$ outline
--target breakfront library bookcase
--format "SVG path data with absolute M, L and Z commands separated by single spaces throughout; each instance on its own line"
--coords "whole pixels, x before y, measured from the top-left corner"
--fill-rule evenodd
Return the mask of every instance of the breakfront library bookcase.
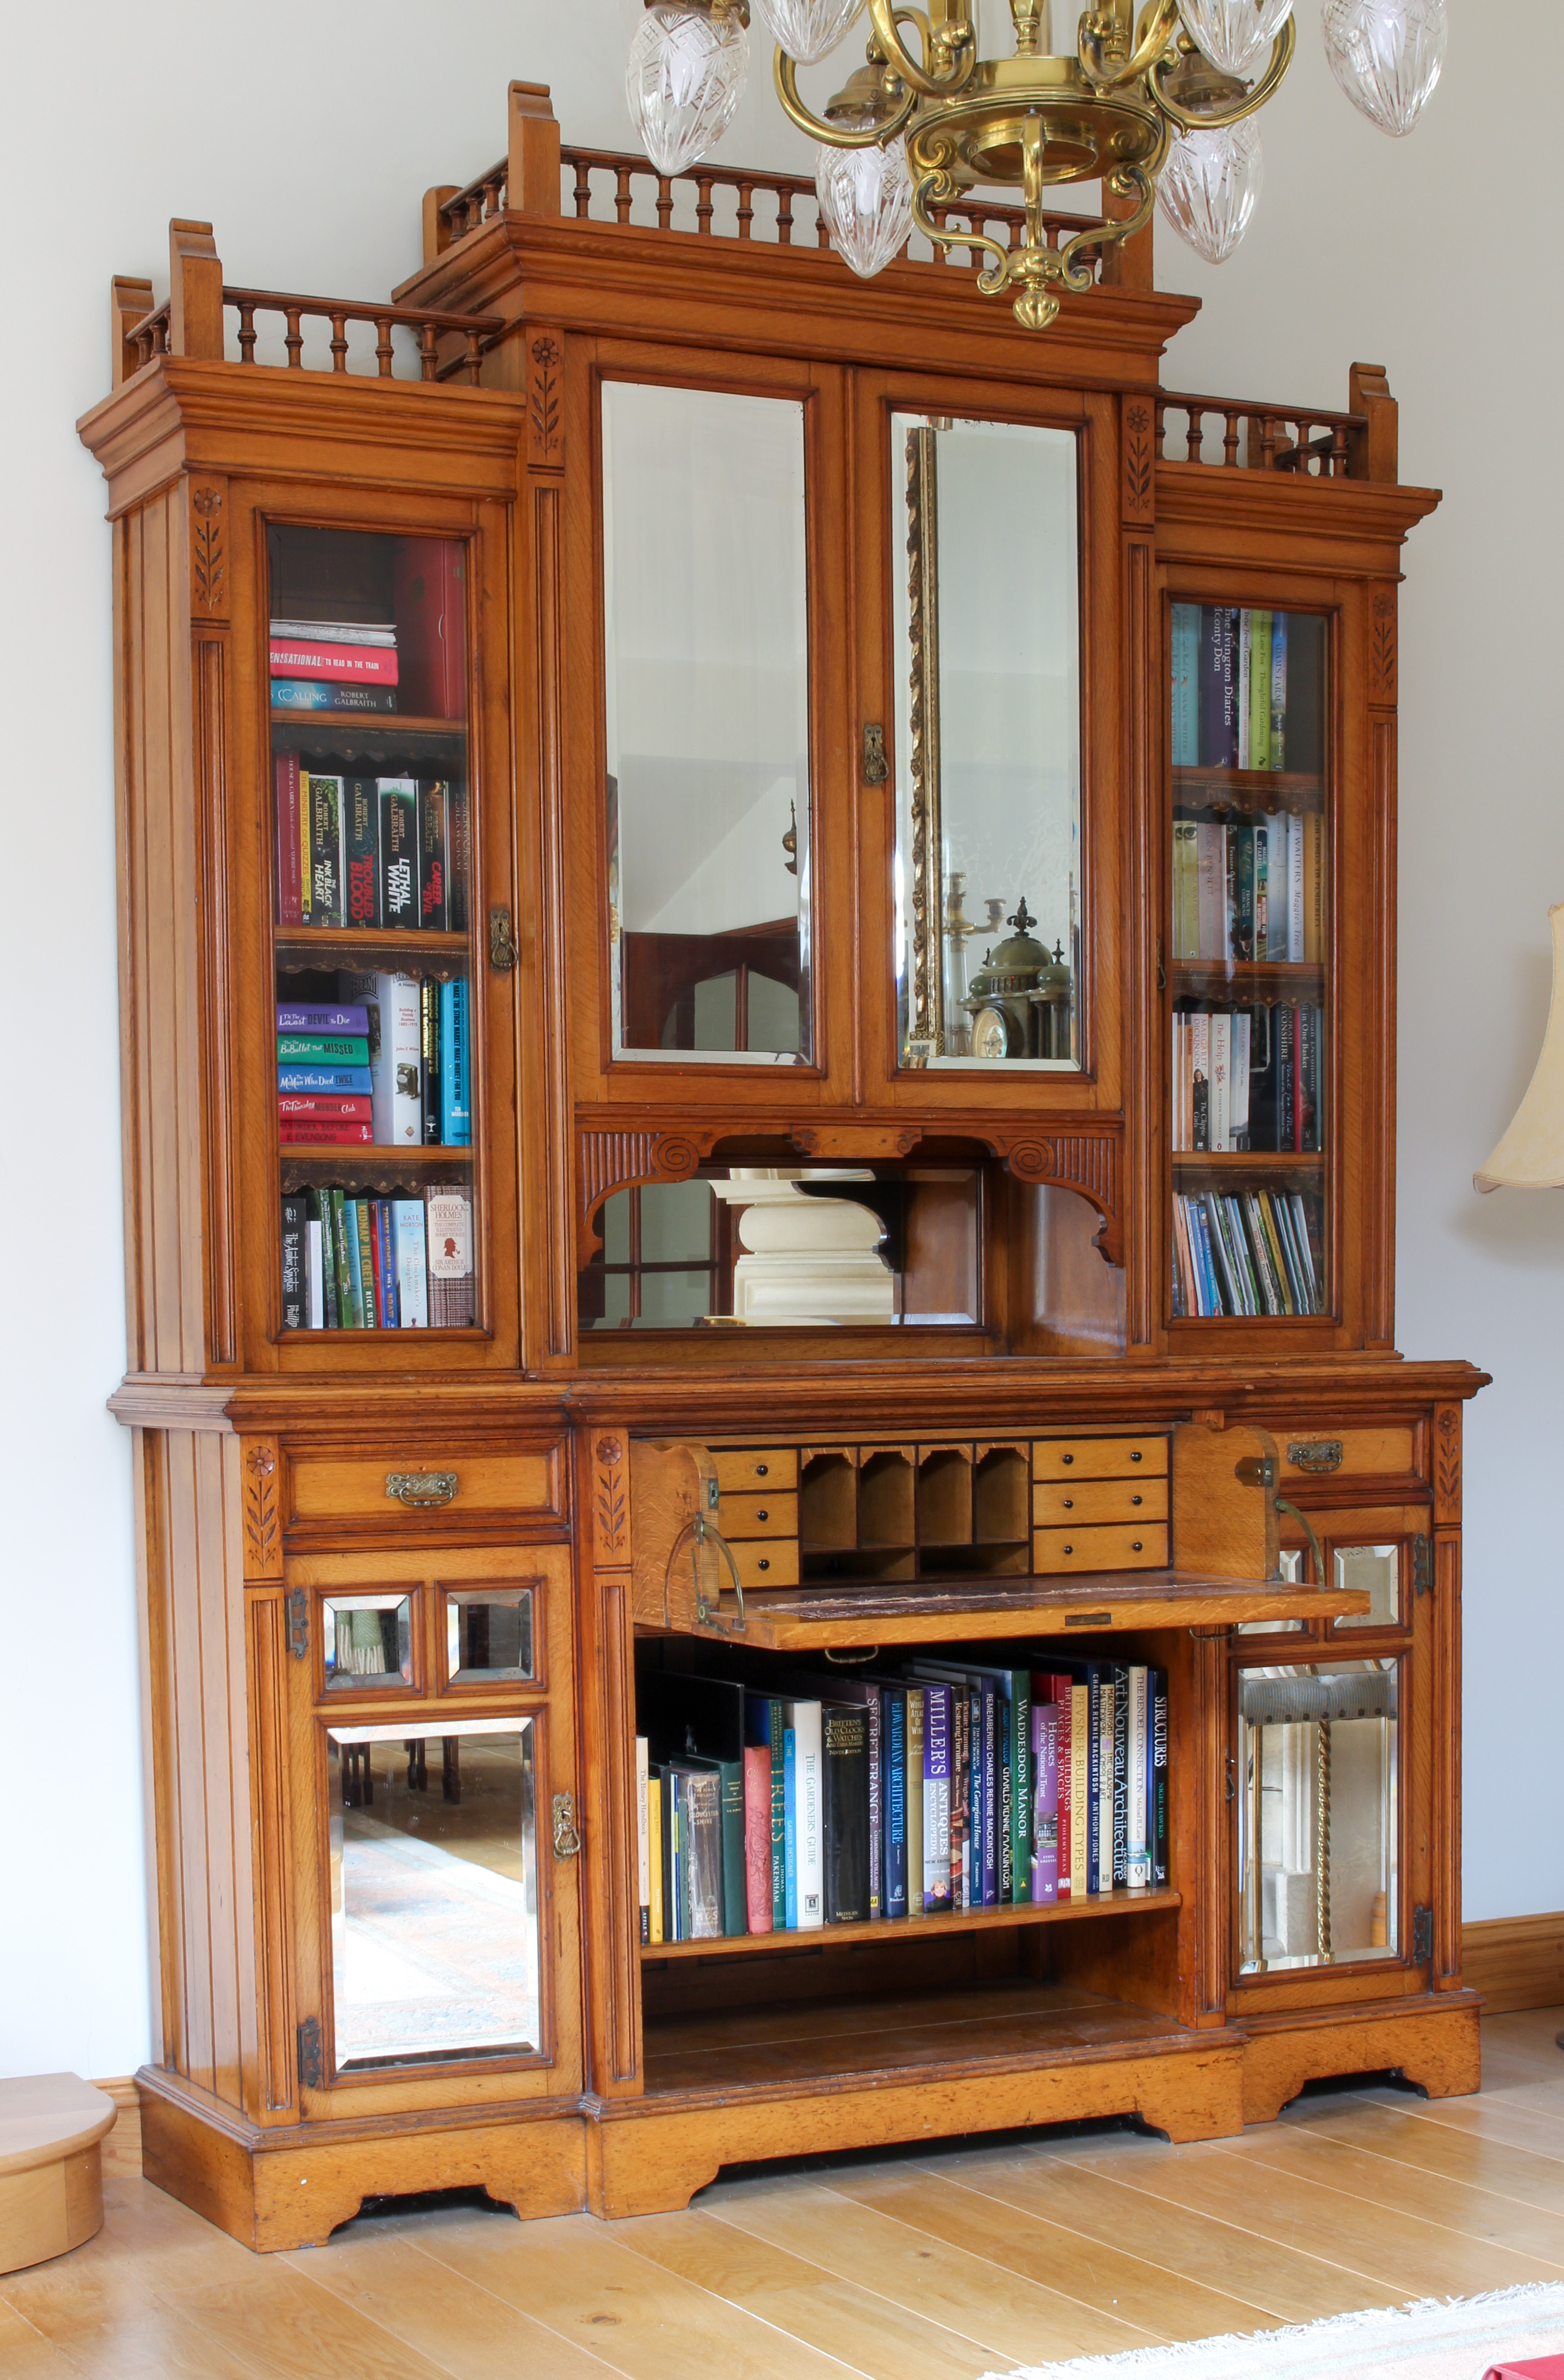
M 393 298 L 349 302 L 226 285 L 208 225 L 173 225 L 170 296 L 114 285 L 114 390 L 80 425 L 107 478 L 114 542 L 128 1371 L 113 1408 L 134 1433 L 158 1979 L 156 2060 L 141 2073 L 148 2175 L 258 2249 L 319 2240 L 372 2195 L 480 2185 L 523 2214 L 676 2208 L 726 2164 L 1117 2114 L 1186 2141 L 1272 2117 L 1312 2077 L 1393 2070 L 1434 2094 L 1476 2088 L 1478 2002 L 1460 1974 L 1461 1416 L 1480 1373 L 1397 1358 L 1394 1341 L 1397 605 L 1404 540 L 1437 498 L 1398 482 L 1396 409 L 1381 370 L 1356 366 L 1341 413 L 1174 393 L 1162 358 L 1195 302 L 1154 289 L 1143 241 L 1031 334 L 962 266 L 908 255 L 865 286 L 825 247 L 809 183 L 709 164 L 668 184 L 638 159 L 563 150 L 545 91 L 515 84 L 500 164 L 424 200 L 425 264 Z M 1160 1888 L 718 1939 L 641 1941 L 637 1680 L 693 1670 L 767 1690 L 926 1658 L 1145 1661 L 1168 1673 L 1171 1838 Z

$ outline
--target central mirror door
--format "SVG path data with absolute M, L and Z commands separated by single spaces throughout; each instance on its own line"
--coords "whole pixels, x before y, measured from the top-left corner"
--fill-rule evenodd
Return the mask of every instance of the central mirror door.
M 1065 1072 L 1081 1068 L 1081 601 L 1077 436 L 1067 430 L 895 412 L 892 417 L 892 492 L 904 492 L 904 515 L 893 528 L 894 588 L 898 774 L 896 874 L 898 1044 L 902 1067 L 1006 1066 Z
M 798 401 L 609 381 L 602 386 L 607 888 L 613 1054 L 617 1059 L 783 1065 L 812 1062 L 810 691 L 803 405 Z

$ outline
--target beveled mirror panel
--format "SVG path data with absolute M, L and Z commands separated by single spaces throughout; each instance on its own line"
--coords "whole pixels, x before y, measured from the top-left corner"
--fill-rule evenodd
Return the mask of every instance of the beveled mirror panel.
M 390 1684 L 411 1684 L 411 1600 L 406 1593 L 390 1592 L 324 1597 L 321 1608 L 324 1670 L 326 1691 L 372 1690 Z
M 447 1682 L 453 1684 L 531 1681 L 534 1675 L 533 1633 L 533 1590 L 529 1587 L 488 1587 L 446 1590 Z
M 1389 1659 L 1313 1667 L 1252 1669 L 1239 1675 L 1239 1921 L 1240 1973 L 1251 1973 L 1399 1956 L 1399 1663 Z
M 810 1060 L 811 899 L 808 602 L 803 405 L 794 401 L 608 381 L 602 387 L 606 801 L 612 1045 L 616 1058 L 786 1064 Z
M 331 1934 L 336 2064 L 338 2070 L 442 2059 L 480 2053 L 535 2054 L 540 2046 L 540 1960 L 532 1720 L 470 1721 L 441 1734 L 390 1726 L 329 1728 Z
M 1335 1621 L 1335 1629 L 1397 1627 L 1400 1623 L 1399 1547 L 1396 1544 L 1333 1548 L 1332 1554 L 1336 1585 L 1342 1588 L 1369 1591 L 1372 1607 L 1367 1614 L 1345 1616 Z
M 1080 544 L 1077 438 L 1071 431 L 1032 426 L 898 415 L 892 417 L 893 480 L 898 506 L 893 540 L 898 718 L 897 954 L 899 1062 L 908 1067 L 993 1066 L 1069 1072 L 1081 1066 L 1081 770 Z

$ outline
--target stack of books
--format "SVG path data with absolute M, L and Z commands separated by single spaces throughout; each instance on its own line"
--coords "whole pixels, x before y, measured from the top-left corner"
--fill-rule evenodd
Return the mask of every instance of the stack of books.
M 306 770 L 296 753 L 275 754 L 278 919 L 281 927 L 323 929 L 356 928 L 466 932 L 468 925 L 471 811 L 466 784 L 454 780 L 358 776 Z
M 883 1678 L 781 1677 L 764 1693 L 727 1680 L 647 1670 L 638 1679 L 637 1800 L 641 1942 L 649 1944 L 1030 1905 L 1169 1883 L 1167 1676 L 1145 1666 L 1062 1659 L 1049 1652 L 1035 1670 L 916 1660 Z
M 1324 1013 L 1310 1003 L 1277 1003 L 1242 1010 L 1176 1010 L 1172 1018 L 1171 1086 L 1172 1145 L 1175 1153 L 1318 1152 L 1322 1146 L 1321 1087 Z
M 474 1309 L 470 1192 L 463 1186 L 429 1186 L 418 1195 L 370 1198 L 333 1186 L 285 1195 L 280 1203 L 284 1330 L 459 1328 L 472 1325 Z
M 1281 772 L 1287 766 L 1289 623 L 1287 614 L 1263 610 L 1174 604 L 1172 615 L 1172 755 L 1174 766 L 1225 768 Z
M 1325 1311 L 1318 1200 L 1312 1195 L 1265 1187 L 1236 1192 L 1174 1196 L 1174 1314 L 1186 1317 L 1277 1317 L 1317 1315 Z
M 383 623 L 312 622 L 273 618 L 270 628 L 271 701 L 273 709 L 297 711 L 342 710 L 393 712 L 396 708 L 398 664 L 396 626 Z
M 342 999 L 336 1002 L 277 1002 L 279 1141 L 284 1146 L 470 1147 L 471 1138 L 470 1004 L 468 982 L 385 974 L 341 976 Z
M 1229 965 L 1236 961 L 1322 965 L 1325 957 L 1325 858 L 1323 820 L 1318 811 L 1281 812 L 1231 820 L 1174 813 L 1172 953 L 1176 962 Z

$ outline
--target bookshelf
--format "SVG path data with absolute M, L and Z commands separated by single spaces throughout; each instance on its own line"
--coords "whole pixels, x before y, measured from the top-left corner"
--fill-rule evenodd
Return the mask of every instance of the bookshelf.
M 1272 2117 L 1312 2077 L 1396 2069 L 1436 2095 L 1474 2087 L 1477 2005 L 1460 1967 L 1461 1419 L 1481 1373 L 1395 1353 L 1397 591 L 1433 492 L 1401 484 L 1385 375 L 1357 365 L 1325 450 L 1245 437 L 1278 411 L 1230 402 L 1238 461 L 1185 460 L 1166 352 L 1197 308 L 1138 273 L 1067 298 L 1044 344 L 978 296 L 971 271 L 904 258 L 863 287 L 769 211 L 813 186 L 703 166 L 703 235 L 678 232 L 641 160 L 562 150 L 545 93 L 514 85 L 502 165 L 425 208 L 425 261 L 400 296 L 358 305 L 227 288 L 211 234 L 172 226 L 170 306 L 116 283 L 113 388 L 79 427 L 105 472 L 114 529 L 128 1367 L 112 1406 L 135 1437 L 158 1943 L 156 2057 L 140 2078 L 147 2171 L 256 2250 L 317 2242 L 374 2194 L 481 2186 L 525 2216 L 678 2207 L 726 2163 L 1106 2116 L 1207 2139 Z M 642 1946 L 634 1755 L 649 1679 L 853 1682 L 926 1661 L 1061 1677 L 1071 1661 L 1167 1674 L 1168 1828 L 1165 1886 Z M 1249 1120 L 1197 1145 L 1183 1075 L 1191 1024 L 1247 1019 Z M 1191 1310 L 1179 1222 L 1217 1205 L 1256 1266 L 1254 1310 Z M 304 365 L 335 318 L 416 343 L 422 376 Z M 1299 856 L 1301 942 L 1270 935 L 1274 822 Z M 437 1205 L 449 1305 L 402 1319 Z M 324 1210 L 341 1200 L 348 1320 L 325 1315 Z M 466 1082 L 448 1085 L 422 1034 L 460 1000 Z M 379 1985 L 410 1942 L 441 1980 L 413 2006 Z M 1313 1267 L 1310 1309 L 1259 1296 L 1266 1211 L 1274 1282 Z M 1248 745 L 1211 739 L 1248 650 Z M 408 828 L 414 915 L 388 906 L 387 854 Z M 387 1312 L 352 1319 L 353 1248 Z M 1291 1018 L 1291 1106 L 1274 1065 Z

